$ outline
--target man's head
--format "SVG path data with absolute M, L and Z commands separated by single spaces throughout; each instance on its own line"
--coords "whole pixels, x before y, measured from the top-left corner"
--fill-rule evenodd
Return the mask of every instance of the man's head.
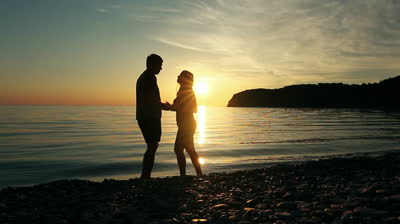
M 147 57 L 146 64 L 147 70 L 148 70 L 153 74 L 160 74 L 158 73 L 162 70 L 162 66 L 163 60 L 160 56 L 155 54 L 152 54 Z

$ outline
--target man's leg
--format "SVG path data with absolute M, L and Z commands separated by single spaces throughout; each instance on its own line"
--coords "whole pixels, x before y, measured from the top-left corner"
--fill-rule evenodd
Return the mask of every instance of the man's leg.
M 141 178 L 150 178 L 152 169 L 154 164 L 155 154 L 159 145 L 158 141 L 154 143 L 147 143 L 147 149 L 144 155 L 143 161 L 143 165 Z

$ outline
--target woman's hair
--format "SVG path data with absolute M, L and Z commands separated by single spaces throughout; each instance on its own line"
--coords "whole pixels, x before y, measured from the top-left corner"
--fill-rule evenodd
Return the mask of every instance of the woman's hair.
M 185 70 L 180 73 L 181 78 L 180 76 L 181 81 L 179 82 L 180 86 L 179 90 L 178 90 L 176 99 L 174 100 L 174 104 L 176 107 L 176 111 L 183 112 L 197 113 L 197 103 L 196 99 L 195 94 L 192 88 L 193 86 L 193 75 L 190 71 Z
M 190 72 L 186 70 L 185 70 L 183 71 L 182 71 L 180 75 L 183 77 L 183 82 L 182 84 L 188 87 L 190 86 L 191 88 L 193 85 L 193 74 Z

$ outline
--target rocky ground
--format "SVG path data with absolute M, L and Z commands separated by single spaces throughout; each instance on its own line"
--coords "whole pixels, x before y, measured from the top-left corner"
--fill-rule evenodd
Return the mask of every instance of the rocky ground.
M 390 153 L 376 157 L 357 157 L 328 159 L 293 165 L 276 165 L 262 169 L 248 170 L 229 173 L 213 173 L 200 178 L 196 177 L 185 177 L 155 178 L 147 180 L 133 179 L 123 181 L 105 180 L 101 183 L 82 180 L 63 180 L 29 187 L 7 188 L 0 191 L 0 223 L 77 223 L 81 224 L 88 223 L 155 223 L 238 223 L 242 224 L 263 223 L 400 223 L 400 153 Z

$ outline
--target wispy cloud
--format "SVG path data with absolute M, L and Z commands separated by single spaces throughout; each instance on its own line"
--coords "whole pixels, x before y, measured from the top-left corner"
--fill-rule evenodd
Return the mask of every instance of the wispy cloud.
M 101 13 L 108 13 L 112 11 L 117 10 L 122 8 L 122 6 L 118 4 L 110 4 L 112 2 L 110 2 L 107 4 L 105 4 L 100 7 L 96 8 L 96 12 Z
M 163 7 L 165 8 L 158 7 L 154 7 L 156 8 L 151 8 L 151 10 L 155 12 L 166 13 L 180 13 L 180 10 L 176 8 L 171 8 Z
M 96 9 L 97 12 L 102 13 L 107 13 L 108 11 L 108 10 L 103 8 L 100 8 Z
M 176 47 L 189 50 L 204 52 L 208 52 L 207 51 L 206 49 L 198 48 L 195 47 L 191 45 L 187 45 L 183 43 L 172 41 L 174 40 L 168 40 L 157 37 L 152 37 L 152 39 L 153 39 L 160 42 Z
M 154 39 L 162 43 L 182 49 L 201 52 L 206 52 L 210 55 L 218 55 L 215 64 L 227 74 L 246 73 L 254 75 L 253 71 L 262 74 L 271 74 L 295 80 L 299 78 L 306 79 L 335 79 L 337 73 L 355 73 L 361 80 L 362 74 L 356 71 L 377 71 L 395 67 L 400 69 L 400 65 L 394 63 L 400 60 L 400 0 L 350 0 L 346 1 L 338 0 L 323 1 L 315 0 L 273 0 L 269 1 L 247 0 L 217 0 L 215 1 L 182 1 L 180 7 L 172 10 L 160 9 L 160 12 L 174 12 L 160 20 L 164 25 Z

